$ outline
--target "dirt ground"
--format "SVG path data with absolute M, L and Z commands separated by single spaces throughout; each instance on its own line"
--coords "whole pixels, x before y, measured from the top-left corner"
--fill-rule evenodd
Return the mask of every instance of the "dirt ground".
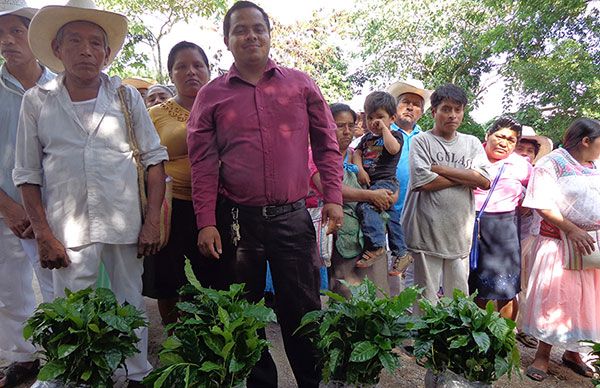
M 527 348 L 519 344 L 522 361 L 522 377 L 514 376 L 511 381 L 505 376 L 493 386 L 500 388 L 515 387 L 523 388 L 532 387 L 593 387 L 591 380 L 578 375 L 562 366 L 561 359 L 562 352 L 559 348 L 553 350 L 549 372 L 550 376 L 542 383 L 538 383 L 531 380 L 524 375 L 524 368 L 532 362 L 536 350 Z M 424 378 L 426 370 L 416 364 L 414 359 L 406 354 L 401 354 L 401 368 L 393 375 L 383 372 L 379 388 L 400 387 L 412 388 L 424 386 Z M 285 354 L 278 324 L 272 324 L 267 329 L 267 336 L 272 344 L 271 352 L 278 368 L 279 388 L 292 388 L 297 386 Z M 163 332 L 157 307 L 154 300 L 146 299 L 146 305 L 150 323 L 149 336 L 149 355 L 150 361 L 154 366 L 158 365 L 158 354 L 161 344 L 165 337 Z M 31 386 L 33 379 L 25 384 L 21 384 L 18 388 L 27 388 Z M 0 360 L 0 367 L 7 365 L 7 360 Z

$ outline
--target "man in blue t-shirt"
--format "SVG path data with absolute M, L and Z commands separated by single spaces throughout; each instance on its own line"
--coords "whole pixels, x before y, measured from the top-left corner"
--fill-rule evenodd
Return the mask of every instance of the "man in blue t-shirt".
M 387 222 L 396 223 L 400 223 L 409 180 L 409 162 L 408 158 L 411 140 L 416 135 L 422 131 L 417 122 L 429 108 L 432 91 L 425 89 L 422 81 L 418 80 L 405 80 L 394 83 L 388 88 L 388 92 L 396 98 L 397 104 L 396 117 L 395 122 L 391 124 L 391 130 L 401 132 L 403 139 L 402 148 L 399 162 L 396 170 L 396 174 L 399 185 L 399 194 L 398 199 L 395 205 L 395 213 L 401 216 L 397 219 L 391 219 Z M 402 275 L 410 264 L 410 258 L 405 262 L 395 262 L 389 273 L 390 276 L 395 276 Z M 409 270 L 405 282 L 407 286 L 412 284 L 412 271 Z

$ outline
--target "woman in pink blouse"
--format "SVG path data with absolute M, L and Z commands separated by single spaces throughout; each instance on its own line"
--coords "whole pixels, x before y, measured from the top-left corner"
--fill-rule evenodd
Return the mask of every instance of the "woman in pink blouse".
M 520 290 L 521 256 L 516 210 L 523 195 L 523 187 L 527 185 L 533 167 L 525 158 L 513 153 L 521 134 L 522 126 L 511 117 L 501 117 L 488 129 L 484 146 L 488 158 L 492 165 L 490 172 L 491 180 L 501 174 L 481 219 L 480 229 L 479 256 L 477 268 L 470 271 L 469 286 L 471 293 L 477 291 L 477 303 L 481 308 L 490 300 L 496 301 L 498 310 L 503 317 L 515 320 L 518 309 L 516 297 Z M 477 212 L 479 212 L 490 191 L 477 189 L 474 192 Z

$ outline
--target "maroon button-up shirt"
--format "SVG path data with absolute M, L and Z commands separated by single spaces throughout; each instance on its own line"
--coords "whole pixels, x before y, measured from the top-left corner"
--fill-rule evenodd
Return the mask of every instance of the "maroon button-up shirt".
M 323 195 L 325 203 L 342 204 L 341 185 L 343 175 L 342 160 L 335 134 L 335 124 L 329 108 L 314 81 L 302 72 L 278 66 L 275 62 L 269 59 L 263 76 L 256 86 L 242 80 L 234 64 L 226 74 L 212 81 L 200 90 L 194 103 L 188 123 L 188 150 L 191 163 L 193 203 L 199 228 L 216 225 L 215 216 L 216 200 L 218 192 L 238 204 L 250 206 L 260 206 L 292 203 L 307 196 L 309 186 L 308 151 L 309 136 L 315 164 L 320 172 L 324 190 Z

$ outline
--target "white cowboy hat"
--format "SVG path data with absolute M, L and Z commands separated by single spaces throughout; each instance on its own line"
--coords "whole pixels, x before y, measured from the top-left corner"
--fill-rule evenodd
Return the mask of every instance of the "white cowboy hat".
M 538 143 L 540 147 L 539 151 L 534 161 L 532 161 L 532 164 L 535 164 L 539 159 L 547 154 L 552 151 L 553 147 L 553 142 L 549 137 L 537 135 L 535 131 L 532 127 L 528 126 L 522 126 L 522 130 L 521 139 L 527 139 L 532 140 Z
M 127 19 L 124 15 L 99 9 L 92 0 L 69 0 L 65 6 L 52 5 L 41 8 L 31 21 L 28 37 L 30 46 L 37 59 L 53 71 L 58 73 L 64 71 L 64 67 L 61 61 L 54 55 L 51 44 L 59 29 L 66 24 L 75 21 L 85 21 L 93 23 L 101 27 L 105 32 L 108 38 L 108 45 L 111 51 L 106 66 L 112 62 L 123 45 L 127 32 Z
M 0 16 L 9 15 L 21 16 L 30 19 L 32 19 L 38 9 L 29 7 L 24 0 L 0 0 Z
M 410 79 L 406 80 L 400 81 L 394 83 L 388 87 L 388 92 L 397 99 L 401 95 L 406 93 L 410 93 L 418 95 L 423 98 L 424 102 L 423 112 L 427 111 L 430 106 L 430 98 L 433 91 L 425 89 L 422 81 L 414 79 Z

